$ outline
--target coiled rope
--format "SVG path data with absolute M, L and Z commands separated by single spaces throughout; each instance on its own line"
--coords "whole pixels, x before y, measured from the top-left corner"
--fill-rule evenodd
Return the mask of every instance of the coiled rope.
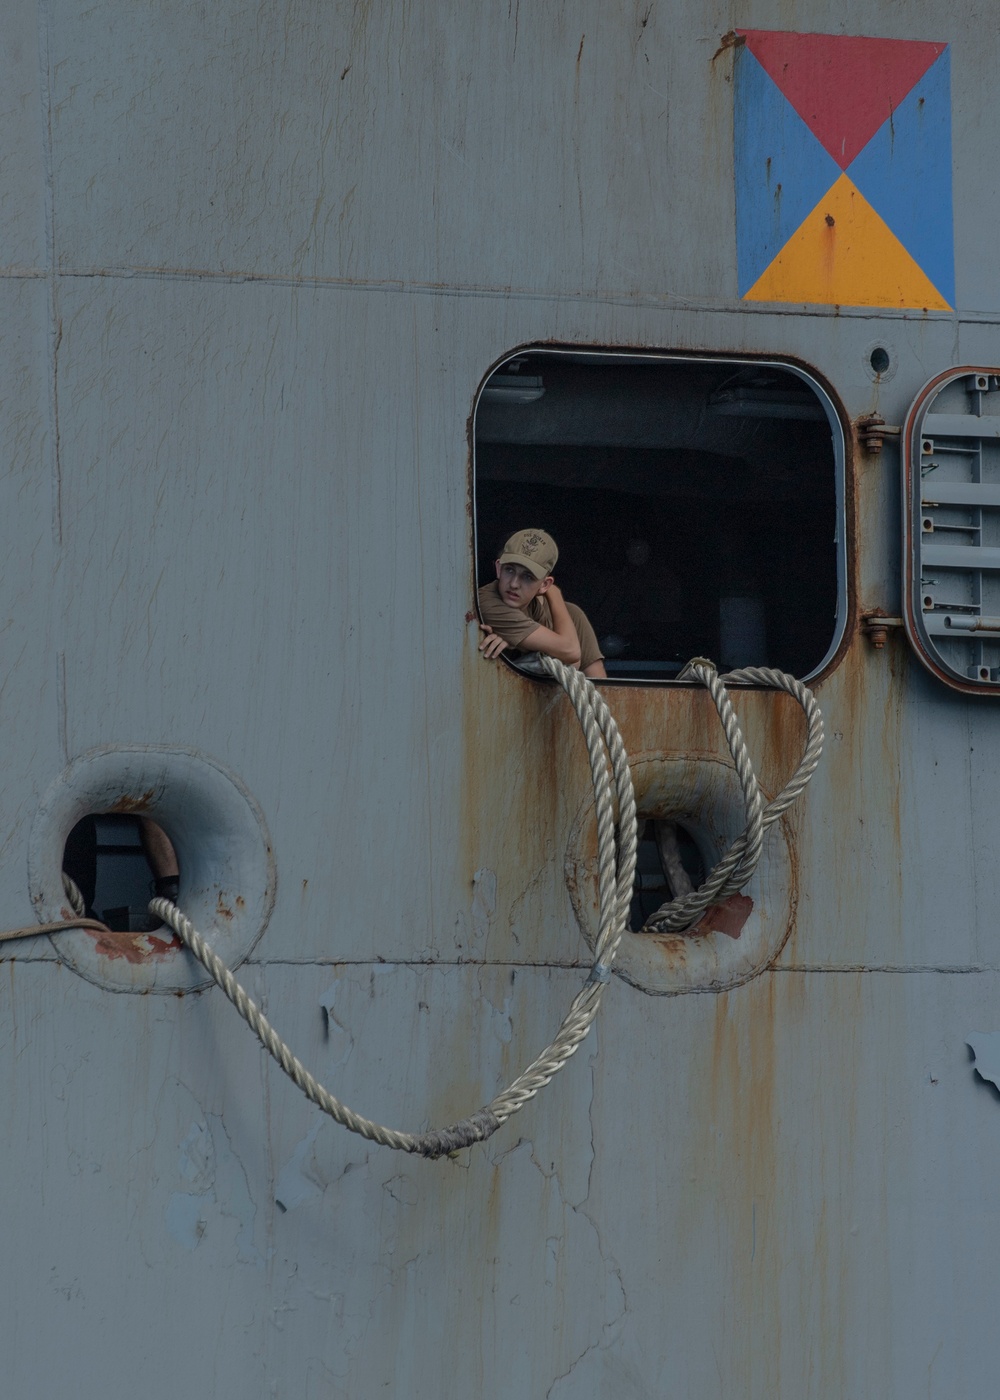
M 316 1106 L 349 1130 L 390 1148 L 435 1159 L 488 1138 L 542 1089 L 575 1053 L 595 1019 L 628 918 L 634 880 L 637 844 L 636 808 L 627 755 L 617 726 L 601 693 L 581 672 L 549 657 L 541 657 L 542 668 L 564 688 L 576 712 L 587 746 L 595 798 L 598 846 L 599 929 L 593 966 L 549 1046 L 505 1089 L 489 1103 L 452 1126 L 414 1134 L 385 1127 L 359 1115 L 336 1098 L 302 1065 L 227 967 L 175 904 L 159 896 L 151 901 L 148 908 L 177 934 L 209 973 L 281 1068 Z M 823 742 L 823 722 L 812 692 L 792 677 L 771 669 L 747 668 L 728 674 L 728 682 L 781 688 L 796 698 L 806 714 L 809 734 L 797 771 L 777 797 L 765 805 L 726 688 L 712 663 L 698 657 L 684 671 L 680 679 L 697 679 L 708 688 L 720 716 L 744 794 L 748 825 L 697 890 L 665 904 L 647 923 L 647 929 L 678 929 L 690 926 L 703 911 L 747 883 L 760 858 L 765 832 L 801 793 L 818 764 Z M 73 924 L 34 926 L 32 934 L 65 927 L 93 927 L 95 922 L 82 919 Z M 7 936 L 24 936 L 30 930 L 18 930 Z
M 414 1134 L 387 1128 L 355 1113 L 327 1090 L 304 1067 L 218 956 L 175 905 L 161 897 L 150 902 L 149 910 L 169 925 L 200 961 L 283 1070 L 312 1102 L 349 1130 L 394 1149 L 436 1158 L 486 1139 L 540 1091 L 575 1053 L 595 1019 L 628 918 L 635 872 L 637 833 L 635 800 L 626 751 L 617 726 L 600 691 L 581 673 L 551 657 L 542 657 L 543 668 L 564 688 L 577 714 L 587 746 L 596 806 L 598 847 L 599 928 L 593 966 L 552 1041 L 510 1085 L 485 1106 L 450 1127 Z M 760 858 L 765 832 L 800 794 L 818 764 L 823 742 L 823 726 L 818 706 L 810 691 L 793 677 L 769 669 L 749 668 L 731 673 L 729 682 L 777 687 L 794 696 L 807 714 L 807 743 L 795 774 L 776 799 L 765 805 L 726 689 L 712 664 L 700 658 L 689 664 L 681 678 L 696 678 L 709 689 L 721 719 L 747 804 L 747 826 L 697 891 L 665 904 L 646 924 L 655 929 L 688 927 L 703 911 L 747 883 Z

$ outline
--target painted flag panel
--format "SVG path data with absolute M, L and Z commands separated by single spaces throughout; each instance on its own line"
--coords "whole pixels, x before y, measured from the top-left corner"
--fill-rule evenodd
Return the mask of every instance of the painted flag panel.
M 954 301 L 949 52 L 946 44 L 746 30 L 735 68 L 734 141 L 739 295 L 748 300 L 949 310 Z

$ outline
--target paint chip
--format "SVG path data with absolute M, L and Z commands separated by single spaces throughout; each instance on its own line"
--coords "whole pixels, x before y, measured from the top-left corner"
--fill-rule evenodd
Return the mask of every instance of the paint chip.
M 966 1043 L 975 1055 L 975 1071 L 984 1079 L 1000 1088 L 1000 1032 L 976 1032 L 967 1036 Z

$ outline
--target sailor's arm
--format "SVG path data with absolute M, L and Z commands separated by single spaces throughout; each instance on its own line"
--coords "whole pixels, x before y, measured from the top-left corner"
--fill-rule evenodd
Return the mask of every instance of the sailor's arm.
M 553 628 L 547 628 L 540 624 L 518 643 L 519 650 L 540 652 L 554 657 L 569 666 L 578 666 L 581 658 L 580 642 L 573 621 L 567 608 L 561 591 L 556 584 L 551 583 L 545 594 L 552 614 Z

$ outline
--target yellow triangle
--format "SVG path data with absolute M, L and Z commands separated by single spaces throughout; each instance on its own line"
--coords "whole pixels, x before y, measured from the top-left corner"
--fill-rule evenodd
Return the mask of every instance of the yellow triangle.
M 945 310 L 951 309 L 934 285 L 845 173 L 841 175 L 746 294 L 743 300 Z

